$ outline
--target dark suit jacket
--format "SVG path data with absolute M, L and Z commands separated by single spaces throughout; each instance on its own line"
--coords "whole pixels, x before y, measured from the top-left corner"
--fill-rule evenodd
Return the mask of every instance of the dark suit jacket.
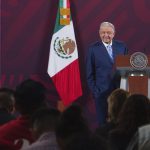
M 86 69 L 87 79 L 88 85 L 92 92 L 95 98 L 99 97 L 100 95 L 101 94 L 106 92 L 111 91 L 116 88 L 119 84 L 118 75 L 115 70 L 114 67 L 113 63 L 104 45 L 101 41 L 97 41 L 99 42 L 96 42 L 89 47 L 89 50 L 86 59 Z M 117 55 L 123 55 L 127 54 L 127 49 L 124 43 L 119 41 L 115 41 L 115 39 L 112 43 L 113 53 L 114 59 L 115 59 Z

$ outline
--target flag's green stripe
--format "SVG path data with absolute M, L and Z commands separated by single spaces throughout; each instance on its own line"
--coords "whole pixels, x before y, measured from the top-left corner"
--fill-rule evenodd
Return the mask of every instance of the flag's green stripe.
M 59 7 L 57 13 L 56 21 L 54 31 L 55 34 L 56 32 L 64 27 L 64 25 L 60 25 L 60 9 L 61 3 L 63 7 L 63 0 L 60 0 L 59 3 Z M 70 14 L 70 21 L 72 19 Z
M 55 33 L 59 30 L 65 26 L 61 25 L 60 24 L 60 16 L 59 9 L 58 9 L 56 21 L 55 25 L 54 32 Z
M 59 7 L 62 8 L 63 6 L 63 0 L 59 0 Z

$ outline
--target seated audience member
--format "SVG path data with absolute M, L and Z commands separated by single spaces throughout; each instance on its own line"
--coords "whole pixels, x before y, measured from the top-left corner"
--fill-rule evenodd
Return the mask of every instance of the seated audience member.
M 150 150 L 150 139 L 146 141 L 138 150 Z
M 138 129 L 138 144 L 139 150 L 145 150 L 147 146 L 148 147 L 149 147 L 150 150 L 150 124 L 143 126 Z
M 129 92 L 126 91 L 122 89 L 117 89 L 113 91 L 108 98 L 108 116 L 109 116 L 108 120 L 106 124 L 96 129 L 96 130 L 95 134 L 102 137 L 107 140 L 109 131 L 115 128 L 115 127 L 117 123 L 118 116 L 120 112 L 125 101 L 129 95 Z
M 108 149 L 106 147 L 106 143 L 101 137 L 94 135 L 89 136 L 82 134 L 75 134 L 68 142 L 64 150 L 104 150 Z
M 16 87 L 15 96 L 15 109 L 22 115 L 16 119 L 0 127 L 0 149 L 5 150 L 19 150 L 27 145 L 28 145 L 33 142 L 33 138 L 30 129 L 30 118 L 33 113 L 34 112 L 42 107 L 45 107 L 44 98 L 45 100 L 45 90 L 44 86 L 40 83 L 30 79 L 23 81 L 21 84 Z
M 10 89 L 6 88 L 0 88 L 0 126 L 16 118 L 11 114 L 13 112 L 14 106 L 14 91 Z
M 86 121 L 82 114 L 81 108 L 80 107 L 76 105 L 72 105 L 65 110 L 64 111 L 60 117 L 60 119 L 56 128 L 56 138 L 58 142 L 59 146 L 61 150 L 65 150 L 71 138 L 80 134 L 81 135 L 87 137 L 90 135 L 90 131 Z
M 24 150 L 39 150 L 37 149 L 44 150 L 58 150 L 58 145 L 56 141 L 55 130 L 55 128 L 57 124 L 60 114 L 61 113 L 57 110 L 53 109 L 42 109 L 34 113 L 31 119 L 32 128 L 34 137 L 36 140 L 36 142 L 35 142 L 29 146 L 23 149 Z
M 149 121 L 149 100 L 146 96 L 139 94 L 135 94 L 130 96 L 126 99 L 126 100 L 120 113 L 118 119 L 118 124 L 116 128 L 109 133 L 109 138 L 108 142 L 109 148 L 111 150 L 126 150 L 127 147 L 136 132 L 140 126 L 147 124 Z

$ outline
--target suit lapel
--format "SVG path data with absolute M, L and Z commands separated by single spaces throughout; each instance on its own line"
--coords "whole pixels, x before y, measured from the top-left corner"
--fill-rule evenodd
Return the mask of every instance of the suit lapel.
M 100 45 L 101 53 L 104 53 L 104 58 L 106 58 L 109 62 L 113 63 L 113 62 L 108 53 L 106 48 L 102 42 L 100 42 Z

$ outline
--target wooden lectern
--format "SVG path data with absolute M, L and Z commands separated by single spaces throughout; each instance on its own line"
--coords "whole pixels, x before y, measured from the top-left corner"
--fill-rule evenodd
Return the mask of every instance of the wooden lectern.
M 148 62 L 146 67 L 142 69 L 138 70 L 131 65 L 130 60 L 131 56 L 129 55 L 119 55 L 118 57 L 117 55 L 115 62 L 115 66 L 117 70 L 120 73 L 121 77 L 120 88 L 124 89 L 132 93 L 133 94 L 137 93 L 139 94 L 143 94 L 149 97 L 150 98 L 150 65 L 150 56 L 147 56 L 148 60 L 147 62 Z

